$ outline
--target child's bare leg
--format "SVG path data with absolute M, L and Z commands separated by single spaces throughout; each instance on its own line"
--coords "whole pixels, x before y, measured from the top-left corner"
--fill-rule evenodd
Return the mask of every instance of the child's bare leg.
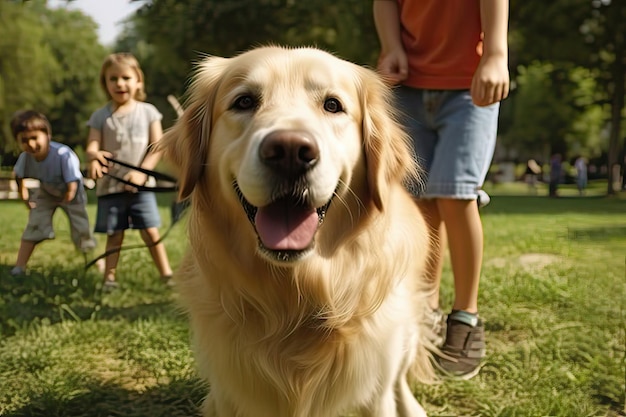
M 446 225 L 451 264 L 454 277 L 455 298 L 453 309 L 466 311 L 475 314 L 478 310 L 478 292 L 483 254 L 483 233 L 482 224 L 477 205 L 473 200 L 438 199 L 439 210 Z
M 119 260 L 120 253 L 119 249 L 121 248 L 124 238 L 124 231 L 117 231 L 107 236 L 106 248 L 105 251 L 107 252 L 111 252 L 106 258 L 104 272 L 104 277 L 105 281 L 115 281 L 116 272 L 116 268 Z
M 28 261 L 33 252 L 37 242 L 22 239 L 18 252 L 16 264 L 16 267 L 23 269 L 25 269 Z
M 159 230 L 155 227 L 140 230 L 141 237 L 146 245 L 149 249 L 152 258 L 162 278 L 170 277 L 172 274 L 172 270 L 170 265 L 165 247 L 163 243 L 153 244 L 159 241 L 160 237 Z

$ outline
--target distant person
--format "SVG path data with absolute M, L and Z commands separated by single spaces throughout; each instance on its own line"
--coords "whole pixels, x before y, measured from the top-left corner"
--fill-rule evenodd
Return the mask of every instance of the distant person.
M 138 191 L 136 187 L 112 178 L 117 177 L 137 186 L 144 186 L 148 178 L 146 174 L 111 162 L 106 158 L 112 158 L 128 164 L 150 170 L 154 169 L 161 155 L 152 151 L 153 146 L 162 136 L 161 114 L 152 104 L 145 103 L 144 76 L 136 57 L 127 53 L 118 53 L 107 56 L 101 68 L 100 83 L 110 102 L 93 113 L 88 123 L 90 127 L 86 152 L 90 162 L 89 168 L 90 176 L 97 180 L 96 191 L 98 202 L 95 232 L 107 234 L 106 251 L 110 255 L 106 256 L 104 272 L 104 288 L 111 289 L 117 287 L 116 270 L 119 259 L 119 249 L 122 245 L 126 228 L 138 229 L 164 282 L 168 282 L 172 274 L 165 246 L 160 241 L 159 227 L 161 223 L 155 193 L 147 191 Z
M 574 166 L 576 170 L 577 180 L 577 188 L 581 196 L 584 195 L 588 180 L 587 163 L 586 158 L 580 155 L 575 161 Z
M 532 194 L 537 194 L 537 184 L 539 175 L 541 175 L 541 168 L 537 162 L 533 159 L 529 159 L 527 162 L 527 167 L 525 171 L 525 180 L 528 185 L 530 190 Z
M 17 183 L 19 196 L 25 203 L 29 211 L 28 223 L 23 233 L 15 267 L 11 271 L 12 276 L 25 274 L 27 264 L 37 244 L 47 239 L 55 239 L 53 227 L 53 215 L 57 208 L 61 208 L 69 218 L 71 238 L 77 249 L 84 253 L 92 251 L 96 244 L 91 232 L 86 207 L 87 199 L 82 177 L 79 158 L 69 146 L 51 140 L 51 126 L 45 115 L 33 110 L 17 112 L 11 121 L 11 131 L 22 151 L 13 169 Z M 23 182 L 27 177 L 39 180 L 40 186 L 31 197 L 28 189 Z
M 562 175 L 562 159 L 561 154 L 556 153 L 551 156 L 550 162 L 550 169 L 549 192 L 549 197 L 558 197 L 558 188 L 561 181 Z

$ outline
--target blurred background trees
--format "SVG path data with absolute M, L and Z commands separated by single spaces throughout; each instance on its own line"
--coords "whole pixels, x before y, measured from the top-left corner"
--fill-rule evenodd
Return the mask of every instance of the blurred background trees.
M 372 2 L 360 0 L 143 0 L 138 11 L 126 24 L 115 45 L 108 49 L 98 44 L 95 22 L 80 12 L 63 9 L 49 9 L 45 0 L 2 0 L 0 4 L 0 146 L 3 164 L 10 163 L 15 147 L 8 131 L 8 120 L 15 110 L 26 107 L 37 108 L 50 116 L 56 138 L 73 146 L 83 145 L 87 134 L 85 124 L 92 111 L 104 103 L 97 79 L 100 65 L 107 52 L 130 51 L 138 57 L 146 74 L 148 99 L 164 113 L 164 127 L 171 125 L 177 115 L 165 99 L 170 93 L 182 99 L 194 63 L 206 55 L 230 56 L 255 46 L 272 43 L 297 46 L 306 45 L 317 46 L 362 65 L 374 66 L 379 47 L 371 14 Z M 626 2 L 615 0 L 510 0 L 510 64 L 513 90 L 502 106 L 498 160 L 526 161 L 529 157 L 546 162 L 552 153 L 558 152 L 570 159 L 582 153 L 607 174 L 610 194 L 619 173 L 607 167 L 623 165 L 626 134 L 624 100 L 624 75 L 626 68 Z
M 558 0 L 542 3 L 538 1 L 511 0 L 511 68 L 520 90 L 514 93 L 510 104 L 515 108 L 513 113 L 518 116 L 520 112 L 534 113 L 541 119 L 534 119 L 528 116 L 511 120 L 511 135 L 505 135 L 504 143 L 513 146 L 514 140 L 520 139 L 526 126 L 534 120 L 545 120 L 546 114 L 556 119 L 548 124 L 550 137 L 546 139 L 550 145 L 552 153 L 557 152 L 570 158 L 581 153 L 605 168 L 608 178 L 607 193 L 613 193 L 618 172 L 608 168 L 624 164 L 626 133 L 624 104 L 626 61 L 626 2 L 619 0 Z M 545 103 L 549 106 L 541 115 L 519 96 L 533 96 L 529 82 L 543 90 L 539 94 L 545 98 Z M 547 77 L 542 81 L 536 78 Z
M 50 119 L 55 139 L 73 146 L 84 145 L 87 133 L 86 122 L 97 106 L 103 103 L 104 98 L 98 86 L 97 79 L 101 62 L 107 50 L 98 43 L 95 21 L 79 12 L 60 9 L 48 9 L 43 1 L 34 1 L 27 4 L 17 1 L 4 1 L 0 1 L 0 150 L 3 164 L 14 162 L 17 148 L 10 133 L 9 122 L 14 111 L 26 108 L 33 108 L 45 113 Z

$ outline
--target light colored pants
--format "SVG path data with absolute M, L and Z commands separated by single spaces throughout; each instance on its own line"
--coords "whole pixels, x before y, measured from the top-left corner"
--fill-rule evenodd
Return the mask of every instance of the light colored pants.
M 30 210 L 28 223 L 22 236 L 23 240 L 35 242 L 40 242 L 47 239 L 54 239 L 55 235 L 52 222 L 53 216 L 57 208 L 61 208 L 67 215 L 70 223 L 71 238 L 75 246 L 83 252 L 87 252 L 95 248 L 96 244 L 92 234 L 86 209 L 87 196 L 81 184 L 78 189 L 76 196 L 70 203 L 63 203 L 60 198 L 48 193 L 43 189 L 37 189 L 31 199 L 35 203 L 35 207 Z

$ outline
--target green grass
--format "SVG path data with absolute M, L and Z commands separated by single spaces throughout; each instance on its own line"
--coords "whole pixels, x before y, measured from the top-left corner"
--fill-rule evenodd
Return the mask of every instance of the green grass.
M 592 184 L 587 197 L 579 198 L 571 187 L 562 187 L 563 198 L 548 199 L 543 188 L 537 196 L 530 195 L 523 184 L 488 186 L 493 202 L 483 210 L 486 247 L 479 305 L 487 330 L 488 353 L 482 373 L 470 381 L 448 381 L 436 386 L 416 386 L 416 394 L 431 416 L 624 416 L 626 321 L 626 198 L 602 198 L 602 184 Z M 162 285 L 146 249 L 123 251 L 119 270 L 120 290 L 109 294 L 101 293 L 101 276 L 93 269 L 84 271 L 84 259 L 73 251 L 64 215 L 56 216 L 57 240 L 43 243 L 33 255 L 28 276 L 15 278 L 7 273 L 14 261 L 28 213 L 18 202 L 0 202 L 2 217 L 0 248 L 0 416 L 194 416 L 206 390 L 195 372 L 186 319 L 175 307 L 175 295 Z M 184 225 L 177 224 L 165 241 L 173 266 L 177 266 L 186 247 Z M 444 308 L 452 302 L 452 278 L 447 264 L 442 289 Z M 169 208 L 163 204 L 164 231 L 169 225 Z M 126 244 L 140 243 L 136 232 L 129 232 Z M 100 236 L 99 251 L 103 249 L 104 239 Z

